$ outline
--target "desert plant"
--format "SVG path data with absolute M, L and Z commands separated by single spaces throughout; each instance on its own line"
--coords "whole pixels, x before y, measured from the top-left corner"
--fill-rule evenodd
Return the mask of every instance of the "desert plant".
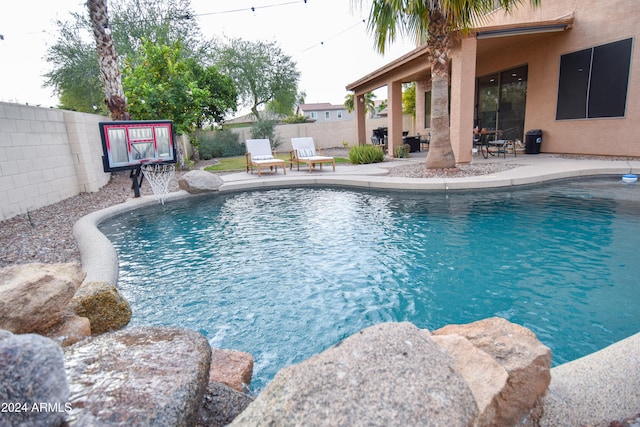
M 298 114 L 294 114 L 294 115 L 287 116 L 286 118 L 282 119 L 281 123 L 286 124 L 295 124 L 306 123 L 307 118 L 303 115 Z
M 198 149 L 201 159 L 208 160 L 215 157 L 216 158 L 229 157 L 241 155 L 245 153 L 245 148 L 243 144 L 239 143 L 239 135 L 229 130 L 224 129 L 212 132 L 201 133 L 198 143 Z
M 269 139 L 273 149 L 276 149 L 282 142 L 276 133 L 275 128 L 276 123 L 274 120 L 261 118 L 252 125 L 251 130 L 251 137 L 255 139 Z
M 396 158 L 409 158 L 410 146 L 409 144 L 401 144 L 403 145 L 396 146 L 394 149 L 394 154 Z
M 349 151 L 349 159 L 352 164 L 367 164 L 381 162 L 384 160 L 384 152 L 380 147 L 372 145 L 360 145 L 352 147 Z

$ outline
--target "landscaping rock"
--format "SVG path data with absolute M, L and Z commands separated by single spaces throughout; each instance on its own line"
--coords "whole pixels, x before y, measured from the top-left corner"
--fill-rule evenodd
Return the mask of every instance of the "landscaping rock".
M 499 405 L 501 401 L 500 394 L 507 385 L 508 375 L 503 367 L 485 352 L 477 348 L 467 339 L 458 335 L 432 335 L 432 338 L 454 358 L 456 368 L 462 375 L 471 389 L 479 409 L 479 413 L 475 427 L 498 426 L 494 422 L 500 409 Z
M 222 427 L 227 425 L 233 421 L 253 400 L 251 396 L 237 391 L 221 383 L 215 382 L 210 382 L 207 388 L 200 410 L 200 418 L 197 427 Z
M 65 373 L 63 352 L 60 346 L 48 338 L 35 334 L 16 335 L 4 330 L 0 330 L 0 403 L 4 404 L 0 413 L 0 426 L 38 427 L 45 426 L 59 426 L 64 422 L 69 396 L 69 389 Z
M 299 364 L 282 369 L 254 401 L 234 421 L 231 426 L 261 426 L 265 425 L 292 426 L 310 425 L 319 426 L 363 426 L 367 425 L 430 426 L 471 426 L 478 412 L 472 392 L 460 374 L 455 371 L 453 359 L 422 330 L 409 323 L 383 323 L 363 330 L 347 338 L 330 349 Z
M 211 350 L 206 338 L 200 334 L 189 330 L 164 327 L 135 327 L 90 338 L 65 349 L 65 364 L 71 392 L 72 409 L 70 426 L 100 425 L 105 426 L 194 426 L 197 420 L 198 411 L 207 387 Z
M 504 368 L 508 375 L 507 383 L 498 396 L 495 403 L 496 413 L 494 417 L 495 426 L 514 425 L 534 408 L 535 404 L 546 392 L 550 382 L 551 351 L 539 341 L 533 332 L 523 327 L 501 318 L 494 317 L 464 325 L 449 325 L 433 332 L 434 336 L 455 334 L 465 337 L 476 347 L 489 355 Z
M 212 349 L 212 357 L 210 371 L 209 381 L 222 383 L 240 392 L 246 391 L 251 381 L 253 371 L 254 361 L 253 357 L 248 353 L 232 350 Z
M 88 282 L 83 284 L 76 292 L 70 304 L 70 308 L 79 316 L 88 318 L 90 322 L 91 331 L 94 335 L 121 329 L 125 327 L 130 321 L 132 312 L 129 304 L 113 285 L 106 282 Z
M 14 265 L 0 269 L 0 327 L 15 333 L 44 333 L 53 328 L 60 326 L 68 315 L 68 305 L 84 277 L 78 264 L 74 263 L 58 264 L 48 264 L 34 263 L 28 264 Z
M 59 327 L 51 330 L 45 335 L 52 339 L 63 347 L 66 347 L 76 343 L 81 340 L 90 336 L 91 336 L 91 331 L 89 319 L 70 314 Z
M 183 175 L 178 182 L 180 188 L 192 194 L 203 193 L 218 191 L 220 186 L 225 182 L 218 176 L 212 173 L 201 170 L 194 170 Z

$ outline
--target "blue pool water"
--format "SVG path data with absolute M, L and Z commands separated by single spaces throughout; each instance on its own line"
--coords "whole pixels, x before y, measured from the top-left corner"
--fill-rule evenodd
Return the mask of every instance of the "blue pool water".
M 640 247 L 640 184 L 624 185 L 619 177 L 580 180 L 514 190 L 486 190 L 469 193 L 416 193 L 364 191 L 332 188 L 298 188 L 225 194 L 169 203 L 120 215 L 100 226 L 119 252 L 120 270 L 119 287 L 133 307 L 132 325 L 172 325 L 201 331 L 215 347 L 247 351 L 256 358 L 252 388 L 259 391 L 283 366 L 300 362 L 367 326 L 386 321 L 407 321 L 431 330 L 453 323 L 466 323 L 497 315 L 534 330 L 540 340 L 552 349 L 554 365 L 573 360 L 640 331 L 640 265 L 637 254 Z

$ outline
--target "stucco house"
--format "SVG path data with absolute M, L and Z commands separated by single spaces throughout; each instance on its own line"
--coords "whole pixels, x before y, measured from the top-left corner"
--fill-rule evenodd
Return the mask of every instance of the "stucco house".
M 343 105 L 335 105 L 328 103 L 307 103 L 298 105 L 296 114 L 302 115 L 312 120 L 319 121 L 340 121 L 353 120 L 355 116 L 354 112 L 349 113 Z
M 621 156 L 640 156 L 640 56 L 634 39 L 640 32 L 640 9 L 636 0 L 542 0 L 540 8 L 532 8 L 527 2 L 509 14 L 500 8 L 488 15 L 482 26 L 457 37 L 451 56 L 451 72 L 450 125 L 452 145 L 458 164 L 472 161 L 472 131 L 475 126 L 488 129 L 517 129 L 523 139 L 528 130 L 539 129 L 543 131 L 542 152 Z M 358 99 L 368 92 L 386 86 L 388 91 L 388 120 L 390 152 L 402 141 L 402 83 L 416 81 L 416 133 L 427 134 L 430 126 L 430 66 L 427 59 L 427 48 L 423 45 L 381 68 L 348 85 Z M 365 132 L 365 113 L 362 103 L 355 102 L 358 139 L 363 144 L 370 138 Z

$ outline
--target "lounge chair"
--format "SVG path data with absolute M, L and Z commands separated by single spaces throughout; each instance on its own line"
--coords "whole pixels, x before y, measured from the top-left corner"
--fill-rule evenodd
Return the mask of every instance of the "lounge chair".
M 268 166 L 272 171 L 274 167 L 276 174 L 278 166 L 281 166 L 285 175 L 286 175 L 286 162 L 281 159 L 276 159 L 274 150 L 272 151 L 269 139 L 248 139 L 246 142 L 246 164 L 247 172 L 253 173 L 253 166 L 257 167 L 258 175 L 260 178 L 261 174 L 261 168 Z
M 309 172 L 311 173 L 316 164 L 319 164 L 321 170 L 324 163 L 331 163 L 333 167 L 333 171 L 335 172 L 335 158 L 327 156 L 322 156 L 320 150 L 316 150 L 314 142 L 312 137 L 302 137 L 298 138 L 291 138 L 292 147 L 292 151 L 290 152 L 291 170 L 293 166 L 293 162 L 297 164 L 298 171 L 301 163 L 307 164 Z

